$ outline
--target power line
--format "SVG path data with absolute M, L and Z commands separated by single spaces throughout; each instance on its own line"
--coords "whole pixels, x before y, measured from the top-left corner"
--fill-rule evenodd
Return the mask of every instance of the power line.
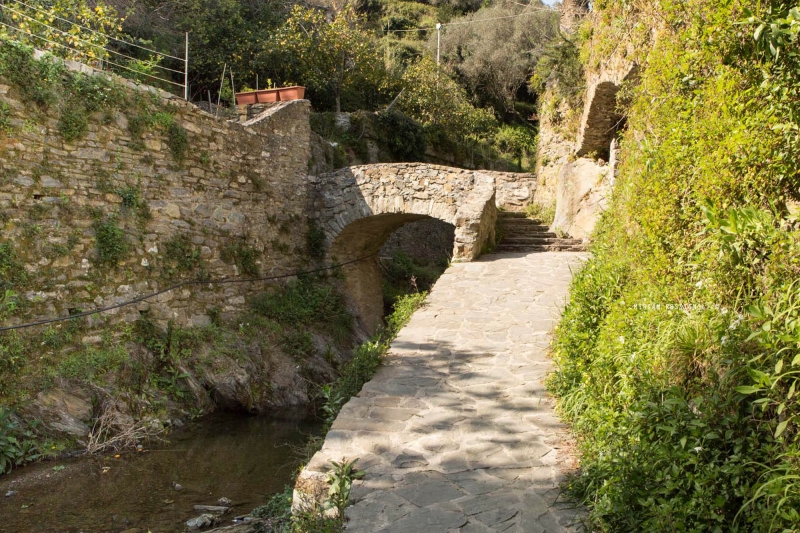
M 310 270 L 302 271 L 273 276 L 243 279 L 199 280 L 187 281 L 120 303 L 72 315 L 11 326 L 0 327 L 0 332 L 20 329 L 77 319 L 132 305 L 183 287 L 193 285 L 242 283 L 274 280 L 322 272 L 363 261 L 377 255 L 377 253 L 342 263 Z
M 0 20 L 0 25 L 4 26 L 13 30 L 24 33 L 30 36 L 73 51 L 79 54 L 84 55 L 86 53 L 79 50 L 55 41 L 53 41 L 41 36 L 7 24 L 1 21 Z M 130 71 L 137 74 L 175 85 L 179 87 L 184 87 L 184 85 L 173 81 L 137 71 L 137 70 L 112 62 L 106 59 L 104 62 L 111 65 Z
M 39 25 L 46 27 L 68 36 L 73 37 L 76 41 L 101 49 L 106 52 L 114 54 L 123 58 L 136 61 L 136 58 L 132 57 L 110 49 L 105 49 L 102 45 L 83 40 L 68 32 L 38 20 L 23 13 L 15 10 L 1 3 L 0 6 L 28 19 Z M 159 65 L 156 67 L 162 69 L 183 75 L 185 71 L 180 71 Z
M 48 15 L 91 32 L 97 33 L 109 39 L 145 50 L 162 56 L 185 62 L 187 59 L 173 56 L 142 46 L 109 35 L 94 29 L 81 25 L 77 23 L 52 14 L 34 6 L 31 6 L 19 0 L 15 0 L 17 4 L 20 4 L 34 10 Z

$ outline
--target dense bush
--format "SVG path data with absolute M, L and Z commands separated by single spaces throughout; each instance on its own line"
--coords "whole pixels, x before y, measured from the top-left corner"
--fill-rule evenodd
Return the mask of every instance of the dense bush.
M 558 369 L 548 383 L 559 398 L 559 407 L 579 436 L 583 467 L 569 488 L 591 508 L 590 525 L 597 531 L 745 531 L 749 532 L 796 531 L 800 518 L 800 439 L 796 385 L 800 360 L 798 326 L 800 231 L 788 207 L 800 187 L 798 136 L 800 62 L 796 53 L 799 13 L 780 1 L 764 2 L 756 13 L 752 2 L 692 0 L 679 5 L 671 2 L 599 2 L 591 45 L 594 52 L 617 49 L 621 25 L 630 24 L 628 35 L 650 37 L 642 28 L 659 28 L 657 40 L 634 43 L 639 64 L 646 65 L 628 111 L 629 129 L 623 140 L 622 163 L 610 210 L 603 215 L 595 235 L 594 256 L 573 281 L 571 298 L 556 333 L 554 356 Z
M 387 145 L 396 159 L 400 161 L 423 161 L 427 145 L 427 141 L 424 130 L 419 123 L 401 113 L 393 111 L 389 111 L 379 114 L 378 122 L 387 136 Z

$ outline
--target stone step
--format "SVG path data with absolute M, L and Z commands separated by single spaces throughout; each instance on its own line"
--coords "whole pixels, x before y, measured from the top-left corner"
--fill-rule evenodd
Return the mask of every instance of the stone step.
M 537 236 L 505 236 L 502 241 L 502 244 L 554 244 L 577 245 L 583 244 L 581 239 L 565 238 L 559 238 L 554 235 L 552 236 L 543 237 Z
M 567 244 L 559 244 L 559 243 L 544 245 L 529 245 L 507 244 L 502 243 L 495 248 L 493 253 L 518 253 L 541 252 L 573 251 L 577 252 L 586 250 L 585 246 L 581 245 Z
M 542 230 L 528 230 L 501 228 L 501 232 L 504 236 L 509 237 L 515 236 L 516 237 L 525 237 L 552 238 L 558 236 L 553 232 L 547 231 L 547 227 Z
M 518 219 L 522 219 L 526 218 L 526 214 L 523 212 L 498 211 L 498 218 L 505 219 L 509 219 L 513 218 Z

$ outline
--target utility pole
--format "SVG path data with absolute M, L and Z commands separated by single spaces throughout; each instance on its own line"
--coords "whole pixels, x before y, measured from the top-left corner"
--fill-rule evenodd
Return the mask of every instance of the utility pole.
M 437 22 L 436 26 L 437 32 L 437 65 L 439 65 L 440 61 L 440 41 L 441 31 L 442 24 Z

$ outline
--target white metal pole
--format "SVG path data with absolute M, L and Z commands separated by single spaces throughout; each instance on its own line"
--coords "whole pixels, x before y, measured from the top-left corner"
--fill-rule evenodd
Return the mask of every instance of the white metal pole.
M 188 100 L 189 96 L 188 77 L 189 55 L 189 32 L 185 32 L 185 74 L 184 78 L 185 92 L 185 100 L 189 101 Z
M 437 32 L 437 66 L 440 62 L 440 37 L 441 33 L 440 31 L 442 24 L 437 22 L 436 26 Z

